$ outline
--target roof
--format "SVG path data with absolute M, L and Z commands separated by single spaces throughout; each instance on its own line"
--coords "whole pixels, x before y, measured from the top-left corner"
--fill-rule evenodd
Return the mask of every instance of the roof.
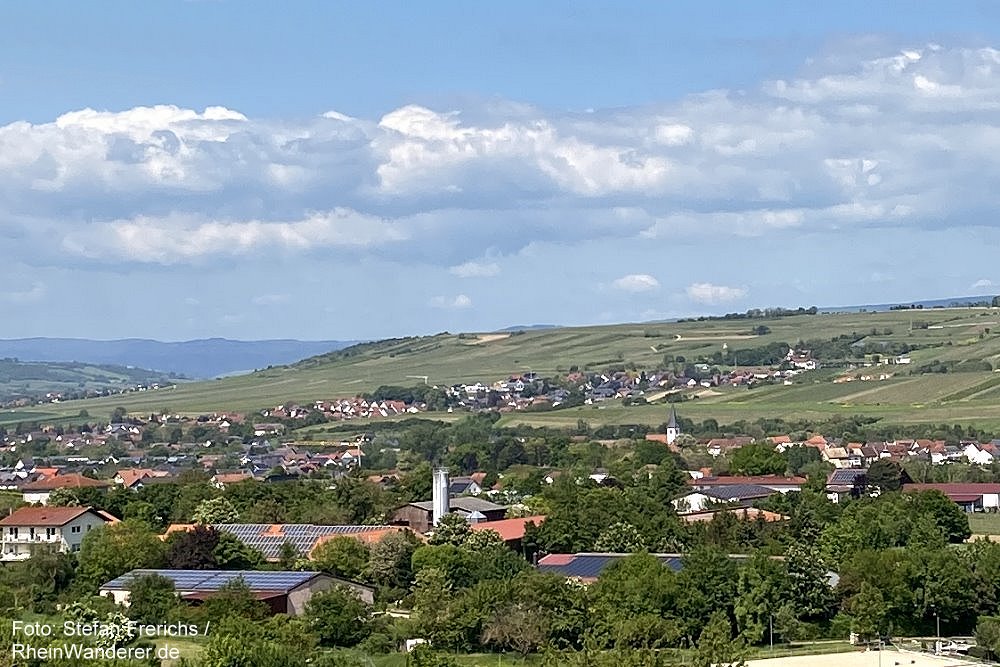
M 39 492 L 50 491 L 61 488 L 104 487 L 111 486 L 108 482 L 92 479 L 76 473 L 69 473 L 71 474 L 59 475 L 25 484 L 21 486 L 21 491 L 35 491 Z
M 308 555 L 322 542 L 334 537 L 343 536 L 355 537 L 365 542 L 377 541 L 386 533 L 402 530 L 402 527 L 374 525 L 324 525 L 302 524 L 214 524 L 213 529 L 230 534 L 243 543 L 262 552 L 266 559 L 275 560 L 280 559 L 282 546 L 286 543 L 291 544 L 299 554 Z M 191 530 L 194 526 L 186 525 L 172 525 L 167 528 L 166 534 L 183 530 Z
M 755 521 L 759 519 L 768 522 L 773 522 L 786 520 L 790 517 L 781 514 L 752 507 L 745 508 L 730 508 L 684 513 L 679 515 L 679 518 L 686 523 L 693 523 L 710 521 L 718 514 L 729 514 L 735 516 L 737 519 Z
M 528 524 L 539 526 L 545 519 L 545 515 L 536 515 L 534 516 L 522 517 L 481 523 L 471 524 L 470 528 L 475 532 L 490 530 L 497 532 L 505 542 L 523 539 Z
M 62 526 L 87 513 L 92 513 L 106 520 L 109 515 L 96 511 L 89 507 L 23 507 L 14 511 L 8 516 L 0 520 L 0 526 Z
M 604 569 L 631 554 L 611 553 L 579 553 L 577 554 L 550 554 L 540 559 L 536 567 L 539 571 L 552 573 L 571 578 L 577 578 L 591 580 L 598 578 Z M 681 554 L 653 554 L 657 559 L 666 566 L 675 571 L 680 571 L 682 558 Z
M 676 409 L 672 406 L 671 409 L 667 425 L 667 428 L 676 429 L 678 428 L 676 413 Z
M 751 484 L 738 484 L 732 485 L 719 486 L 702 490 L 697 492 L 709 497 L 721 500 L 735 500 L 768 497 L 778 492 L 771 488 L 759 485 Z
M 842 485 L 847 486 L 864 485 L 868 471 L 860 468 L 846 468 L 834 470 L 828 477 L 826 485 Z
M 698 487 L 711 487 L 741 485 L 778 486 L 801 486 L 808 482 L 806 478 L 796 476 L 788 477 L 776 475 L 761 475 L 757 476 L 707 476 L 687 481 L 690 485 Z
M 143 576 L 158 575 L 172 580 L 178 592 L 198 593 L 215 592 L 231 582 L 242 578 L 253 593 L 268 592 L 287 593 L 318 577 L 328 576 L 317 572 L 301 571 L 207 570 L 173 570 L 137 569 L 102 585 L 101 590 L 121 591 L 128 590 L 133 580 Z
M 474 497 L 450 498 L 449 503 L 450 510 L 470 513 L 475 511 L 486 512 L 506 511 L 506 506 L 499 505 L 483 499 Z M 433 512 L 433 501 L 422 501 L 410 503 L 410 505 L 418 507 L 428 512 Z
M 971 496 L 980 497 L 984 494 L 1000 494 L 1000 484 L 994 483 L 913 483 L 904 485 L 903 490 L 907 492 L 915 492 L 936 490 L 941 492 L 950 498 L 955 499 L 953 496 Z

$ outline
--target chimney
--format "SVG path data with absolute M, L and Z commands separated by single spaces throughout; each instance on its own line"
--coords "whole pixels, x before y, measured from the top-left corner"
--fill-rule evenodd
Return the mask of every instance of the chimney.
M 432 494 L 433 525 L 437 526 L 441 518 L 450 512 L 449 479 L 449 472 L 447 468 L 440 467 L 433 470 Z

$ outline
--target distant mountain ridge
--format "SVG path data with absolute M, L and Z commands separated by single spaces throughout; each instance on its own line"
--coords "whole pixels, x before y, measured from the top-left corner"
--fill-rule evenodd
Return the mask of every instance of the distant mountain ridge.
M 981 303 L 989 304 L 993 300 L 993 295 L 980 295 L 976 296 L 956 297 L 893 302 L 889 303 L 846 306 L 837 306 L 820 308 L 820 312 L 856 312 L 861 310 L 883 312 L 896 308 L 908 306 L 927 308 L 937 308 L 960 307 Z
M 279 365 L 283 365 L 353 345 L 357 341 L 304 341 L 292 339 L 278 339 L 249 341 L 215 338 L 173 342 L 166 342 L 147 339 L 94 340 L 88 339 L 39 337 L 35 338 L 0 339 L 0 358 L 12 358 L 24 361 L 51 362 L 76 362 L 137 367 L 186 376 L 195 379 L 205 379 Z

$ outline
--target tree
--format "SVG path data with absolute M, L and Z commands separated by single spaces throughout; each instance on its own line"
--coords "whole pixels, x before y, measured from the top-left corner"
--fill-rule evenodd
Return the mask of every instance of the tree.
M 226 497 L 218 497 L 201 501 L 196 506 L 192 516 L 193 522 L 201 524 L 230 524 L 239 522 L 239 513 L 233 504 Z
M 213 552 L 212 556 L 218 568 L 226 570 L 247 570 L 260 569 L 264 564 L 266 559 L 260 551 L 247 545 L 228 532 L 220 532 L 218 542 Z
M 867 484 L 870 489 L 880 492 L 900 491 L 902 484 L 902 469 L 899 463 L 888 459 L 883 458 L 872 463 L 867 472 Z
M 490 644 L 497 648 L 514 650 L 524 657 L 542 647 L 546 642 L 548 635 L 547 619 L 542 611 L 536 607 L 522 602 L 516 602 L 504 606 L 493 613 L 484 625 L 481 639 L 484 644 Z
M 461 545 L 471 531 L 468 521 L 461 515 L 456 513 L 450 513 L 443 516 L 439 521 L 438 525 L 434 527 L 433 532 L 427 544 L 436 545 L 451 544 L 457 546 Z
M 378 587 L 385 596 L 400 596 L 409 589 L 412 583 L 412 556 L 418 545 L 417 538 L 408 531 L 395 531 L 386 534 L 371 546 L 369 559 L 366 572 L 366 580 Z
M 358 580 L 369 560 L 369 549 L 361 542 L 355 538 L 347 536 L 338 536 L 324 542 L 314 549 L 311 555 L 312 560 L 318 569 L 333 575 L 350 580 Z
M 194 526 L 191 530 L 175 532 L 168 540 L 166 559 L 168 568 L 173 569 L 195 570 L 204 569 L 216 569 L 215 551 L 220 541 L 220 533 L 210 526 L 200 524 Z
M 712 613 L 707 623 L 699 636 L 693 663 L 694 667 L 743 667 L 745 663 L 745 648 L 740 640 L 733 640 L 730 623 L 725 613 L 720 610 Z
M 279 564 L 282 569 L 289 570 L 293 568 L 299 557 L 299 554 L 294 545 L 289 541 L 285 541 L 281 546 L 279 550 Z
M 647 546 L 642 536 L 632 524 L 623 522 L 616 522 L 600 533 L 593 548 L 598 552 L 633 553 L 646 550 Z
M 157 510 L 156 506 L 149 502 L 137 500 L 126 503 L 123 512 L 123 519 L 132 519 L 146 523 L 152 530 L 157 530 L 163 527 L 163 521 L 162 517 Z
M 229 581 L 221 587 L 215 595 L 206 600 L 202 606 L 203 614 L 215 623 L 227 617 L 235 617 L 243 620 L 258 621 L 271 615 L 268 606 L 254 596 L 250 588 L 242 577 L 238 577 Z
M 853 619 L 853 628 L 862 640 L 868 641 L 881 636 L 887 611 L 886 604 L 879 588 L 867 582 L 863 582 L 859 593 L 851 599 L 849 606 Z
M 306 614 L 311 628 L 316 634 L 321 644 L 327 646 L 349 647 L 357 644 L 367 636 L 369 629 L 367 622 L 368 612 L 366 607 L 351 590 L 338 586 L 326 591 L 314 595 L 307 605 Z
M 99 586 L 134 569 L 153 569 L 161 567 L 165 558 L 165 545 L 145 523 L 130 519 L 119 523 L 102 526 L 86 534 L 82 542 L 79 557 L 78 580 L 86 589 L 96 591 Z
M 80 499 L 76 490 L 71 488 L 58 488 L 50 492 L 47 504 L 54 507 L 77 507 L 81 505 Z
M 932 490 L 912 494 L 906 494 L 909 500 L 920 514 L 928 516 L 941 531 L 948 542 L 955 543 L 961 543 L 971 536 L 967 514 L 954 502 L 938 490 Z
M 783 474 L 788 466 L 785 456 L 776 451 L 772 443 L 765 441 L 756 441 L 733 450 L 730 459 L 730 467 L 733 472 L 744 475 L 754 475 Z
M 991 656 L 997 656 L 1000 652 L 1000 617 L 994 616 L 980 616 L 976 625 L 975 634 L 977 645 L 986 649 L 990 652 Z
M 155 624 L 162 623 L 170 619 L 172 612 L 178 607 L 178 602 L 174 584 L 172 580 L 156 574 L 150 574 L 134 578 L 129 584 L 129 605 L 127 612 L 129 618 L 142 624 Z

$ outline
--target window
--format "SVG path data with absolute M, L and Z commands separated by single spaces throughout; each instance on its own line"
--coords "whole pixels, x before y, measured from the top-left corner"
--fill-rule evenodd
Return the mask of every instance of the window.
M 16 538 L 18 537 L 18 533 L 19 531 L 17 527 L 11 527 L 7 530 L 9 531 L 9 536 Z
M 56 531 L 56 529 L 52 527 L 47 527 L 46 530 L 46 538 L 51 538 L 55 535 Z
M 80 544 L 73 544 L 71 548 L 71 551 L 76 552 L 80 551 Z
M 71 533 L 80 533 L 81 531 L 81 526 L 78 525 L 76 526 L 71 527 Z

